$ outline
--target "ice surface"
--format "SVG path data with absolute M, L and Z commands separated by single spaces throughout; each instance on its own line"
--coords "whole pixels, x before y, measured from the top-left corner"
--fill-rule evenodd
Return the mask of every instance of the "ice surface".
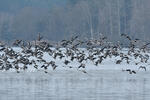
M 111 70 L 110 70 L 88 71 L 88 75 L 81 72 L 73 71 L 69 70 L 71 71 L 52 71 L 47 74 L 40 72 L 29 72 L 15 73 L 11 72 L 6 72 L 0 73 L 0 100 L 150 100 L 150 80 L 149 75 L 150 77 L 150 73 L 149 71 L 145 72 L 140 72 L 137 74 L 132 75 L 125 73 L 120 72 L 122 71 L 116 70 L 117 71 Z

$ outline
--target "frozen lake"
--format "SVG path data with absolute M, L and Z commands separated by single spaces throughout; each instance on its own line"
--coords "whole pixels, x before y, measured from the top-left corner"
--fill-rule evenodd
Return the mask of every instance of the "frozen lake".
M 111 71 L 113 70 L 101 70 L 97 71 L 88 71 L 88 74 L 83 73 L 78 71 L 53 71 L 46 74 L 43 72 L 24 72 L 17 74 L 19 73 L 11 72 L 6 72 L 0 73 L 0 100 L 150 100 L 150 73 L 148 70 L 147 72 L 141 71 L 139 73 L 132 75 L 128 74 L 127 72 L 123 72 L 119 70 Z

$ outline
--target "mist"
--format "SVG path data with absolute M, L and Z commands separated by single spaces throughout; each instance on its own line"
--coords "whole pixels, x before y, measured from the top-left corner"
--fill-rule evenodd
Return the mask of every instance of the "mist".
M 149 40 L 150 34 L 149 35 L 150 27 L 149 29 L 150 23 L 150 16 L 149 18 L 150 13 L 149 9 L 150 9 L 149 5 L 150 1 L 148 0 L 0 0 L 0 40 L 10 42 L 16 39 L 31 40 L 35 40 L 38 33 L 42 34 L 46 40 L 53 41 L 59 41 L 63 39 L 67 39 L 73 35 L 79 35 L 81 39 L 84 38 L 98 38 L 102 34 L 108 37 L 112 41 L 118 41 L 118 40 L 122 41 L 120 38 L 120 34 L 127 34 L 134 38 L 139 38 L 145 41 Z

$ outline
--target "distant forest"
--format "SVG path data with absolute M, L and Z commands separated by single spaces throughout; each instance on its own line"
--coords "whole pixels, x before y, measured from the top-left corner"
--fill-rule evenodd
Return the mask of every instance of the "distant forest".
M 102 34 L 107 37 L 112 41 L 116 41 L 121 40 L 119 35 L 123 33 L 129 35 L 134 38 L 139 38 L 145 41 L 150 40 L 150 8 L 149 3 L 150 5 L 150 0 L 0 0 L 0 40 L 3 41 L 10 42 L 16 39 L 31 40 L 35 40 L 38 34 L 41 33 L 45 38 L 50 41 L 57 41 L 71 37 L 73 35 L 79 35 L 81 39 L 86 38 L 92 38 L 96 39 Z

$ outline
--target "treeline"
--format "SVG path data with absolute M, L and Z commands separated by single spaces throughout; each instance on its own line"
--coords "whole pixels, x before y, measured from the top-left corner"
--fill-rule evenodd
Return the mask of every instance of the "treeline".
M 22 0 L 22 2 L 15 2 L 10 5 L 8 4 L 14 0 L 3 0 L 0 5 L 4 4 L 5 5 L 0 7 L 0 40 L 10 42 L 16 39 L 32 40 L 36 39 L 38 33 L 40 33 L 48 40 L 53 41 L 57 41 L 68 38 L 75 34 L 80 36 L 81 39 L 86 38 L 98 38 L 102 34 L 108 37 L 110 40 L 115 41 L 121 40 L 120 38 L 120 34 L 124 33 L 136 38 L 141 37 L 139 38 L 146 41 L 149 40 L 150 34 L 149 35 L 150 30 L 149 25 L 150 27 L 150 10 L 149 12 L 150 6 L 149 7 L 150 0 L 56 0 L 54 3 L 54 0 Z M 3 9 L 8 7 L 10 9 Z

